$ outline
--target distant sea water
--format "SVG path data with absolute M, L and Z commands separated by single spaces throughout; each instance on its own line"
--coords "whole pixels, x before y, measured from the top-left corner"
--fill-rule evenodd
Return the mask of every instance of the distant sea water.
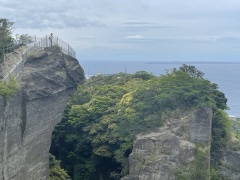
M 170 62 L 172 63 L 164 62 L 153 62 L 119 61 L 79 61 L 84 70 L 86 75 L 96 75 L 97 73 L 108 74 L 113 74 L 121 72 L 134 73 L 141 70 L 149 72 L 157 76 L 164 74 L 166 69 L 171 69 L 180 67 L 182 64 L 193 65 L 199 70 L 205 73 L 204 77 L 214 83 L 218 84 L 219 88 L 225 95 L 228 100 L 228 107 L 231 109 L 226 111 L 229 115 L 240 117 L 240 63 L 239 63 L 209 62 L 204 63 L 202 62 L 181 62 L 183 63 L 177 62 Z

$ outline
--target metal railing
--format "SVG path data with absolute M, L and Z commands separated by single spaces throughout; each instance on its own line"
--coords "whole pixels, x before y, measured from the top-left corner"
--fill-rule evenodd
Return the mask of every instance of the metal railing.
M 6 45 L 4 45 L 0 51 L 1 57 L 0 57 L 1 59 L 2 57 L 1 62 L 4 62 L 6 59 L 6 54 L 13 52 L 14 52 L 15 49 L 17 49 L 22 46 L 30 46 L 35 43 L 40 39 L 35 36 L 29 36 L 27 35 L 23 38 L 25 39 L 20 39 L 16 37 L 16 39 L 12 39 L 14 40 L 10 43 Z
M 47 47 L 58 46 L 61 50 L 61 51 L 67 55 L 71 56 L 71 57 L 75 58 L 76 53 L 75 52 L 71 46 L 58 37 L 52 36 L 47 36 L 43 38 L 42 38 L 37 42 L 33 44 L 34 45 L 28 47 L 24 53 L 25 57 L 26 56 L 30 53 L 38 50 L 43 49 Z
M 19 62 L 18 62 L 12 70 L 12 71 L 9 72 L 2 80 L 2 82 L 9 82 L 11 74 L 13 77 L 17 77 L 18 75 L 22 70 L 24 66 L 24 61 L 22 60 Z
M 74 58 L 76 53 L 75 52 L 71 46 L 58 37 L 52 36 L 47 36 L 43 38 L 39 38 L 41 39 L 37 41 L 35 40 L 40 39 L 35 37 L 33 43 L 29 44 L 25 50 L 23 52 L 20 60 L 15 66 L 2 80 L 2 82 L 9 82 L 10 78 L 10 75 L 13 75 L 13 77 L 17 77 L 20 72 L 22 71 L 23 67 L 28 55 L 39 50 L 43 49 L 47 47 L 58 46 L 61 50 L 64 53 Z

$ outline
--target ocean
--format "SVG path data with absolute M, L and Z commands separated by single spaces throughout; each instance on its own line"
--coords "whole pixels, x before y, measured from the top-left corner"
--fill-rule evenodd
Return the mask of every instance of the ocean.
M 223 92 L 228 100 L 228 107 L 231 109 L 226 111 L 229 115 L 233 116 L 240 117 L 240 63 L 220 63 L 212 62 L 214 63 L 192 62 L 186 63 L 184 64 L 193 65 L 199 70 L 205 73 L 204 77 L 214 83 L 218 84 L 219 90 Z M 80 63 L 84 70 L 86 75 L 96 75 L 97 73 L 108 74 L 113 74 L 121 72 L 132 73 L 143 70 L 151 73 L 157 76 L 164 74 L 166 69 L 170 69 L 177 68 L 184 63 L 174 62 L 170 63 L 164 62 L 159 62 L 127 61 L 81 61 L 80 59 Z

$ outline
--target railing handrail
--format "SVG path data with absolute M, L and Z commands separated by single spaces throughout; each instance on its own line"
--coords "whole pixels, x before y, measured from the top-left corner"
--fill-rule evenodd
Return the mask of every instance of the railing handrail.
M 75 58 L 75 54 L 76 54 L 73 48 L 67 43 L 60 38 L 56 36 L 48 36 L 41 38 L 41 39 L 27 48 L 25 53 L 24 54 L 31 50 L 31 48 L 42 48 L 54 46 L 58 46 L 60 47 L 62 52 L 66 54 L 71 56 L 71 57 Z M 52 41 L 48 38 L 51 37 L 52 39 Z
M 4 54 L 12 52 L 12 50 L 14 50 L 21 46 L 23 46 L 28 44 L 32 45 L 31 44 L 37 43 L 36 42 L 38 38 L 34 35 L 35 36 L 26 36 L 26 40 L 24 41 L 23 41 L 19 39 L 13 39 L 13 41 L 11 43 L 7 44 L 2 47 L 2 53 Z
M 11 73 L 12 74 L 19 66 L 23 66 L 15 73 L 15 77 L 17 77 L 20 72 L 22 71 L 24 64 L 26 60 L 27 53 L 32 51 L 33 50 L 38 49 L 42 49 L 46 47 L 57 46 L 55 45 L 59 46 L 62 52 L 74 58 L 76 53 L 75 52 L 71 46 L 65 42 L 60 38 L 56 36 L 47 36 L 40 39 L 40 40 L 30 44 L 22 53 L 20 61 L 15 65 L 12 69 L 2 80 L 2 82 L 8 81 Z M 36 40 L 36 37 L 35 38 Z M 52 38 L 49 38 L 50 37 Z

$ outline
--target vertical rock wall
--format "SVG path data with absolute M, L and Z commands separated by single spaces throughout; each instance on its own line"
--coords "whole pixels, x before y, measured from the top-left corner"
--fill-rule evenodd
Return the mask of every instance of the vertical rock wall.
M 2 98 L 0 100 L 0 180 L 36 180 L 34 179 L 43 180 L 48 178 L 49 149 L 51 144 L 51 134 L 56 124 L 61 121 L 62 116 L 67 102 L 68 96 L 73 93 L 77 86 L 84 82 L 84 73 L 77 60 L 63 54 L 57 48 L 54 47 L 46 49 L 38 53 L 35 58 L 30 59 L 25 65 L 24 71 L 20 75 L 18 78 L 18 82 L 20 89 L 18 93 L 11 99 L 6 101 Z
M 218 168 L 218 173 L 226 179 L 233 180 L 240 180 L 240 151 L 234 151 L 227 149 L 229 150 L 222 150 L 220 155 L 219 153 L 219 158 L 221 159 L 221 163 Z
M 124 180 L 166 180 L 177 179 L 177 177 L 184 179 L 190 179 L 195 176 L 195 167 L 201 164 L 202 171 L 206 172 L 205 177 L 209 178 L 210 170 L 210 153 L 211 131 L 211 126 L 212 112 L 210 108 L 196 110 L 188 113 L 184 117 L 177 119 L 170 119 L 160 128 L 145 135 L 138 135 L 134 143 L 133 150 L 129 158 L 130 168 L 129 176 L 121 179 Z M 204 159 L 200 162 L 196 155 L 201 155 L 204 154 Z

